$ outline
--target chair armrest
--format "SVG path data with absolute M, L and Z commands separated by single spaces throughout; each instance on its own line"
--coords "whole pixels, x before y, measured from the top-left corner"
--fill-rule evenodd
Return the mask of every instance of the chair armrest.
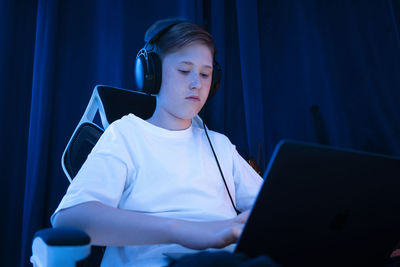
M 40 230 L 36 232 L 32 243 L 32 255 L 30 260 L 33 265 L 38 267 L 57 266 L 57 267 L 64 266 L 76 266 L 76 262 L 80 261 L 88 257 L 90 253 L 90 237 L 83 231 L 78 229 L 61 227 L 57 228 L 48 228 Z

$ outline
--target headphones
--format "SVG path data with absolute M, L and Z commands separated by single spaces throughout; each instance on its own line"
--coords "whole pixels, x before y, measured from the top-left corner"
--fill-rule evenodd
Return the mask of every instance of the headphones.
M 144 92 L 148 94 L 158 94 L 161 86 L 162 74 L 162 69 L 161 60 L 158 51 L 157 42 L 163 34 L 164 34 L 174 26 L 183 22 L 191 22 L 187 20 L 178 18 L 172 18 L 170 19 L 163 20 L 160 26 L 152 31 L 151 32 L 147 31 L 144 39 L 145 45 L 138 53 L 136 57 L 135 68 L 135 78 L 138 91 Z M 214 57 L 213 64 L 212 80 L 210 88 L 209 99 L 213 96 L 219 88 L 222 74 L 222 69 Z

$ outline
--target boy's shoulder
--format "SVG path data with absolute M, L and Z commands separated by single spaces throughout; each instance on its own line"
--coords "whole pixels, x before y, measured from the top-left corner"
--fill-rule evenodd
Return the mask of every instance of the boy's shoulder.
M 226 135 L 216 131 L 211 130 L 207 128 L 207 132 L 210 138 L 213 143 L 216 142 L 222 144 L 231 146 L 232 144 L 230 140 Z M 198 128 L 201 133 L 205 135 L 206 135 L 206 130 L 205 132 L 204 128 Z

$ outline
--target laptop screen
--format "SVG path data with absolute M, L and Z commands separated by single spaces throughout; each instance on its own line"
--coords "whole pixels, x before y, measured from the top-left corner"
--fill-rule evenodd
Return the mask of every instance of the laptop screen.
M 303 266 L 376 266 L 383 265 L 400 240 L 400 162 L 398 158 L 356 151 L 290 141 L 282 141 L 277 146 L 264 176 L 265 180 L 235 250 L 253 256 L 265 254 L 284 266 L 298 265 Z

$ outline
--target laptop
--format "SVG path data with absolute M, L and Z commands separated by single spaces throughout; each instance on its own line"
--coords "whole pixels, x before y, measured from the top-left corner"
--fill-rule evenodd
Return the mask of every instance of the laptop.
M 386 264 L 392 252 L 400 240 L 400 158 L 326 146 L 284 140 L 277 145 L 264 175 L 264 181 L 242 233 L 236 244 L 234 252 L 244 253 L 252 257 L 267 255 L 282 266 L 382 266 Z M 167 255 L 172 259 L 176 260 L 186 254 Z
M 391 254 L 400 240 L 400 158 L 357 151 L 291 141 L 281 141 L 276 147 L 264 176 L 265 180 L 241 236 L 238 241 L 235 252 L 243 252 L 252 257 L 265 254 L 283 266 L 382 266 L 386 264 Z

